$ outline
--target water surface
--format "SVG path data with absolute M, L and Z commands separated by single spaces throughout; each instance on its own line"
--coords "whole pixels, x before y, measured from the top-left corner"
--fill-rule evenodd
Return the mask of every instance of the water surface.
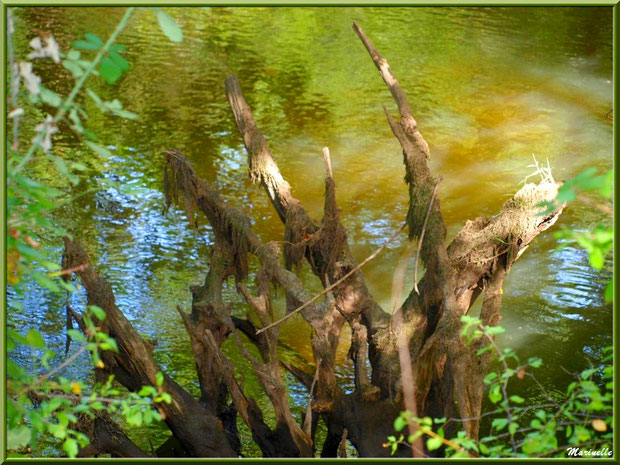
M 193 393 L 198 390 L 187 336 L 175 307 L 190 308 L 188 285 L 203 281 L 212 237 L 205 221 L 192 230 L 180 209 L 162 215 L 162 150 L 177 147 L 193 161 L 199 174 L 217 185 L 232 204 L 244 208 L 254 218 L 254 228 L 265 242 L 282 238 L 283 228 L 259 187 L 249 183 L 244 149 L 225 96 L 224 79 L 235 73 L 286 179 L 313 217 L 320 219 L 323 200 L 322 146 L 330 147 L 339 202 L 354 256 L 361 262 L 403 223 L 408 205 L 401 151 L 386 122 L 381 105 L 397 114 L 390 95 L 350 24 L 356 20 L 388 61 L 409 98 L 420 127 L 432 150 L 431 169 L 444 177 L 438 193 L 451 238 L 469 218 L 494 214 L 532 171 L 533 156 L 551 166 L 556 179 L 568 179 L 591 165 L 605 171 L 612 166 L 612 22 L 612 8 L 420 8 L 332 8 L 249 8 L 167 8 L 183 28 L 184 40 L 180 45 L 166 41 L 149 11 L 139 11 L 119 39 L 132 70 L 112 87 L 96 80 L 89 84 L 104 99 L 118 98 L 141 117 L 135 122 L 101 115 L 88 99 L 82 102 L 90 117 L 86 126 L 111 147 L 114 157 L 105 161 L 83 148 L 75 137 L 66 134 L 55 139 L 57 152 L 67 158 L 84 162 L 91 168 L 75 191 L 100 186 L 104 177 L 133 188 L 130 194 L 107 188 L 86 196 L 58 212 L 58 219 L 88 245 L 97 267 L 113 285 L 119 306 L 145 336 L 157 339 L 156 356 L 163 367 Z M 499 342 L 516 349 L 521 357 L 540 356 L 546 361 L 537 378 L 550 390 L 563 390 L 573 372 L 584 369 L 612 339 L 612 309 L 601 297 L 611 266 L 600 274 L 589 268 L 586 252 L 569 246 L 560 251 L 552 229 L 539 237 L 513 268 L 504 286 L 503 325 L 508 329 Z M 35 30 L 52 31 L 64 50 L 87 31 L 106 38 L 123 14 L 123 8 L 17 8 L 17 55 L 24 57 Z M 42 327 L 50 344 L 63 347 L 64 310 L 60 298 L 34 288 L 23 297 L 11 296 L 10 324 Z M 364 269 L 370 290 L 385 309 L 391 308 L 391 275 L 404 247 L 404 236 Z M 282 355 L 301 363 L 311 360 L 310 331 L 301 319 L 292 319 L 281 331 Z M 585 206 L 570 205 L 555 226 L 587 230 L 606 218 Z M 66 72 L 37 62 L 35 69 L 50 88 L 67 94 L 71 85 Z M 306 393 L 290 379 L 290 391 L 297 414 L 305 408 Z M 346 336 L 341 346 L 341 375 L 351 374 Z M 243 372 L 250 368 L 231 343 L 225 350 Z M 263 406 L 269 404 L 250 375 L 245 383 Z M 46 182 L 57 182 L 41 162 L 32 168 Z M 245 312 L 231 285 L 225 296 L 235 303 L 235 312 Z M 534 397 L 538 390 L 525 382 L 514 388 Z M 74 368 L 75 376 L 89 372 L 87 359 Z M 50 238 L 52 245 L 60 256 L 58 238 Z M 159 429 L 157 440 L 164 440 L 166 432 Z M 248 438 L 247 453 L 254 452 Z

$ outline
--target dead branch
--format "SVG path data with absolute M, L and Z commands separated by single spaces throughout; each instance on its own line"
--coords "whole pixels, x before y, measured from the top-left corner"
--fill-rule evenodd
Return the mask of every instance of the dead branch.
M 305 309 L 309 305 L 336 288 L 365 265 L 373 259 L 393 241 L 406 226 L 406 222 L 382 245 L 353 269 L 333 284 L 329 286 L 321 292 L 294 310 L 290 312 L 285 316 L 277 321 L 272 323 L 267 326 L 262 328 L 256 332 L 257 335 L 267 330 L 284 322 L 289 318 Z
M 271 202 L 285 225 L 285 247 L 284 252 L 287 268 L 298 266 L 304 255 L 316 275 L 327 288 L 326 278 L 335 283 L 357 266 L 346 240 L 346 233 L 339 220 L 335 203 L 333 176 L 330 163 L 324 156 L 327 170 L 325 216 L 321 227 L 311 220 L 300 202 L 292 196 L 290 186 L 284 179 L 262 135 L 258 129 L 235 76 L 230 76 L 226 81 L 226 92 L 240 132 L 247 150 L 251 179 L 262 184 Z M 334 353 L 338 345 L 340 326 L 344 321 L 339 311 L 349 314 L 361 313 L 363 323 L 368 329 L 370 349 L 369 356 L 373 371 L 373 382 L 379 385 L 387 385 L 395 374 L 391 369 L 390 356 L 386 356 L 381 352 L 385 347 L 384 340 L 376 338 L 389 324 L 389 315 L 383 311 L 369 293 L 363 277 L 358 268 L 343 285 L 333 290 L 337 310 L 332 316 L 333 325 L 330 331 L 331 345 Z
M 105 310 L 106 318 L 100 325 L 110 336 L 115 338 L 119 349 L 119 353 L 103 352 L 102 357 L 106 371 L 115 374 L 117 380 L 130 390 L 137 391 L 144 385 L 156 385 L 156 373 L 161 371 L 153 358 L 151 349 L 116 305 L 114 295 L 109 283 L 96 272 L 91 265 L 76 271 L 88 293 L 88 305 L 95 305 Z M 197 456 L 234 456 L 233 452 L 218 426 L 218 420 L 170 378 L 166 375 L 162 388 L 172 396 L 172 402 L 158 404 L 172 433 L 176 436 L 190 455 Z M 64 237 L 65 248 L 63 263 L 67 263 L 67 269 L 86 263 L 90 263 L 90 259 L 83 248 L 78 242 Z

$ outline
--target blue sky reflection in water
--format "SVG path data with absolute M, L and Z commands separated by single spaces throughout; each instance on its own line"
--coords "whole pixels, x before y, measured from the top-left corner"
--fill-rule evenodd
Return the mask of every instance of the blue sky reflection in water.
M 156 357 L 181 384 L 197 392 L 193 358 L 176 306 L 190 307 L 189 286 L 205 279 L 211 228 L 201 218 L 198 229 L 192 229 L 180 209 L 163 216 L 162 151 L 170 147 L 182 150 L 194 163 L 199 174 L 217 185 L 228 200 L 249 212 L 263 241 L 281 240 L 283 229 L 261 190 L 247 179 L 245 153 L 224 93 L 224 79 L 234 72 L 283 172 L 313 217 L 320 218 L 323 200 L 322 146 L 330 147 L 340 205 L 354 255 L 362 261 L 403 222 L 408 204 L 401 153 L 380 106 L 384 104 L 395 113 L 393 101 L 350 25 L 357 20 L 385 57 L 408 95 L 423 134 L 432 148 L 431 168 L 444 178 L 438 193 L 451 237 L 469 219 L 495 213 L 531 171 L 532 156 L 549 162 L 557 179 L 568 179 L 591 165 L 605 171 L 612 167 L 612 122 L 607 115 L 612 106 L 612 8 L 223 8 L 168 8 L 184 30 L 184 43 L 177 45 L 164 40 L 150 15 L 138 14 L 120 37 L 132 70 L 112 87 L 94 80 L 92 86 L 103 99 L 118 98 L 141 119 L 127 122 L 100 115 L 89 101 L 82 102 L 89 114 L 88 127 L 111 146 L 113 157 L 105 161 L 83 149 L 70 134 L 56 138 L 56 150 L 64 157 L 85 163 L 90 169 L 75 192 L 102 185 L 105 178 L 122 182 L 125 190 L 103 189 L 58 211 L 58 220 L 87 244 L 97 267 L 113 285 L 119 306 L 144 335 L 157 340 Z M 522 357 L 539 356 L 546 362 L 538 378 L 550 391 L 564 388 L 572 371 L 583 369 L 602 347 L 611 343 L 612 308 L 600 297 L 611 272 L 611 262 L 601 274 L 590 269 L 584 251 L 560 246 L 550 230 L 536 240 L 511 271 L 504 288 L 503 324 L 508 330 L 498 341 L 517 350 Z M 121 8 L 18 8 L 17 53 L 24 57 L 34 28 L 52 31 L 63 49 L 87 31 L 106 37 L 123 13 Z M 48 341 L 59 349 L 65 344 L 63 300 L 32 287 L 25 296 L 9 296 L 10 324 L 42 327 Z M 404 236 L 364 269 L 369 287 L 384 308 L 391 308 L 391 275 L 403 249 Z M 282 357 L 311 360 L 308 327 L 296 317 L 281 328 Z M 586 206 L 570 206 L 555 226 L 587 230 L 606 218 Z M 66 75 L 44 65 L 38 71 L 47 85 L 58 91 L 67 91 Z M 300 411 L 308 398 L 299 386 L 291 385 L 290 393 Z M 341 376 L 350 376 L 346 338 L 341 345 Z M 249 368 L 232 344 L 225 350 L 244 372 Z M 268 404 L 249 375 L 245 384 L 263 407 Z M 235 312 L 244 312 L 231 282 L 225 296 L 235 303 Z M 74 376 L 89 372 L 86 359 L 72 368 Z M 524 382 L 514 389 L 533 396 L 536 389 Z M 76 308 L 84 304 L 83 294 L 73 296 Z M 320 291 L 317 281 L 307 275 L 312 290 Z M 285 312 L 280 295 L 275 311 Z M 31 363 L 27 354 L 18 354 L 22 363 Z M 33 168 L 45 181 L 45 169 Z M 51 243 L 61 256 L 58 239 Z

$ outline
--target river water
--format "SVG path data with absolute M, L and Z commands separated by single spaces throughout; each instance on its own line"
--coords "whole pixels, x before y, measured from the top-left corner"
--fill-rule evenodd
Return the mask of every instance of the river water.
M 97 266 L 114 287 L 118 304 L 143 335 L 158 340 L 155 354 L 162 367 L 192 392 L 198 392 L 193 360 L 176 305 L 190 309 L 189 285 L 204 280 L 211 234 L 205 220 L 192 229 L 179 209 L 162 215 L 162 150 L 180 148 L 194 163 L 198 173 L 219 187 L 229 201 L 250 213 L 264 242 L 282 239 L 283 228 L 260 188 L 248 180 L 244 148 L 225 97 L 224 78 L 235 73 L 285 177 L 313 217 L 320 218 L 323 200 L 323 146 L 330 147 L 339 203 L 353 253 L 360 262 L 396 230 L 406 217 L 407 197 L 401 151 L 386 122 L 381 105 L 397 113 L 390 95 L 350 24 L 356 20 L 388 61 L 411 102 L 417 121 L 432 150 L 431 169 L 444 177 L 438 192 L 451 238 L 469 218 L 494 214 L 532 171 L 533 158 L 550 165 L 556 179 L 568 179 L 591 165 L 605 171 L 612 167 L 612 7 L 424 8 L 361 7 L 269 8 L 167 8 L 183 29 L 184 39 L 180 45 L 167 41 L 149 9 L 139 10 L 119 38 L 132 69 L 113 86 L 94 78 L 88 85 L 107 101 L 117 97 L 140 118 L 130 122 L 100 114 L 88 99 L 82 100 L 89 117 L 86 126 L 107 144 L 114 156 L 104 160 L 86 149 L 67 131 L 55 138 L 56 153 L 89 166 L 78 186 L 62 186 L 74 192 L 102 187 L 56 212 L 58 220 L 86 244 Z M 587 230 L 606 218 L 596 210 L 577 204 L 569 206 L 554 228 L 537 238 L 511 271 L 504 288 L 501 345 L 514 348 L 522 358 L 539 355 L 545 362 L 536 377 L 551 392 L 564 390 L 574 372 L 586 368 L 612 339 L 612 308 L 601 296 L 611 272 L 611 261 L 601 273 L 590 269 L 585 251 L 571 246 L 560 249 L 552 231 L 564 228 Z M 16 56 L 27 56 L 27 43 L 38 31 L 52 31 L 64 51 L 87 31 L 106 38 L 123 15 L 123 8 L 17 8 Z M 24 296 L 9 295 L 9 325 L 41 327 L 52 347 L 64 347 L 64 310 L 61 299 L 32 285 Z M 363 269 L 370 289 L 384 308 L 391 308 L 391 274 L 405 246 L 404 235 Z M 282 356 L 302 364 L 311 360 L 310 330 L 301 319 L 294 318 L 281 329 Z M 62 67 L 38 63 L 34 67 L 49 88 L 67 94 L 72 82 Z M 296 413 L 305 409 L 306 393 L 289 378 L 290 392 Z M 57 180 L 42 161 L 32 165 L 32 174 L 54 185 Z M 340 350 L 342 379 L 351 375 L 346 335 Z M 268 410 L 268 403 L 252 376 L 246 376 L 246 388 Z M 251 370 L 232 343 L 225 350 L 242 372 Z M 513 388 L 531 398 L 539 396 L 537 388 L 524 380 Z M 244 310 L 231 284 L 226 294 L 241 315 Z M 83 377 L 89 370 L 86 358 L 68 373 Z M 106 178 L 124 184 L 121 192 L 101 186 Z M 157 443 L 166 437 L 165 429 L 152 427 Z M 59 238 L 47 238 L 59 257 Z M 145 445 L 145 432 L 136 431 L 136 441 Z M 246 453 L 256 453 L 247 436 Z M 73 296 L 78 307 L 85 297 Z

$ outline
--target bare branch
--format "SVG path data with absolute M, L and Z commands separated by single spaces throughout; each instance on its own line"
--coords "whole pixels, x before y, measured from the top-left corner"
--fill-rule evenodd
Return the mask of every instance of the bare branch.
M 267 330 L 284 322 L 295 314 L 300 312 L 324 295 L 334 289 L 345 281 L 356 272 L 373 259 L 395 239 L 406 226 L 406 222 L 380 247 L 352 270 L 337 281 L 309 300 L 282 318 L 271 324 L 257 331 L 257 335 Z

